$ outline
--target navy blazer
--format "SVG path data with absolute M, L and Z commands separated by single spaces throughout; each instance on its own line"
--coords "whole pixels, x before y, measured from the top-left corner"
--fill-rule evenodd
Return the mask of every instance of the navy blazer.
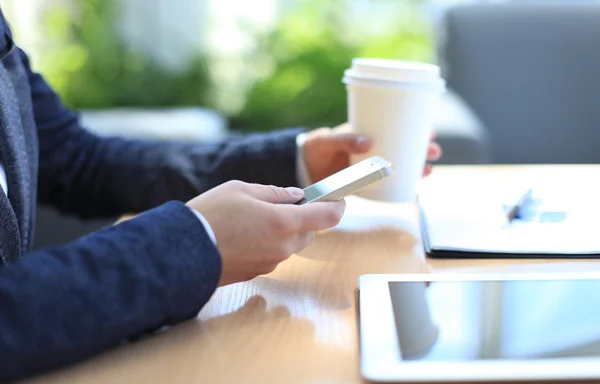
M 0 16 L 0 158 L 7 173 L 9 197 L 0 190 L 0 381 L 12 380 L 53 369 L 85 359 L 140 334 L 195 317 L 215 290 L 221 273 L 220 255 L 199 221 L 183 202 L 208 189 L 230 179 L 285 186 L 295 185 L 296 131 L 247 136 L 213 144 L 157 143 L 98 137 L 83 129 L 74 113 L 65 108 L 41 76 L 31 71 L 27 55 L 15 46 L 4 18 Z M 146 212 L 133 220 L 105 229 L 64 246 L 33 252 L 29 251 L 33 236 L 35 207 L 38 200 L 83 217 L 111 216 L 127 212 Z

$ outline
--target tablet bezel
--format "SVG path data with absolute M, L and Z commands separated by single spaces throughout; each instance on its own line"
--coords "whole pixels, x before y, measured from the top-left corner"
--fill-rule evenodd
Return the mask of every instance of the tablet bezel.
M 600 378 L 600 357 L 544 359 L 546 360 L 494 360 L 442 362 L 434 361 L 402 361 L 401 356 L 390 294 L 389 283 L 395 282 L 444 281 L 503 281 L 526 280 L 567 280 L 600 279 L 600 273 L 594 272 L 560 273 L 541 273 L 520 273 L 502 274 L 498 273 L 436 274 L 364 275 L 359 277 L 359 304 L 360 354 L 361 374 L 365 379 L 376 382 L 470 382 L 493 381 L 503 382 L 518 381 L 534 381 L 591 380 Z

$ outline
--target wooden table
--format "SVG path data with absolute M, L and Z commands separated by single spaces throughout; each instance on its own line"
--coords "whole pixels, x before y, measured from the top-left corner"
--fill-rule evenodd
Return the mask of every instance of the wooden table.
M 178 326 L 169 331 L 107 353 L 82 365 L 31 381 L 42 383 L 170 383 L 361 383 L 357 340 L 356 292 L 358 275 L 372 273 L 450 273 L 454 271 L 502 270 L 507 271 L 581 270 L 600 269 L 600 264 L 595 261 L 568 262 L 552 260 L 437 260 L 425 258 L 418 232 L 418 215 L 414 206 L 377 203 L 351 197 L 348 201 L 347 214 L 338 228 L 319 235 L 310 247 L 282 264 L 271 274 L 251 281 L 219 289 L 196 320 Z M 438 167 L 432 176 L 423 181 L 422 187 L 442 190 L 458 183 L 478 183 L 504 178 L 508 181 L 554 176 L 567 183 L 571 180 L 600 180 L 600 166 L 487 167 Z

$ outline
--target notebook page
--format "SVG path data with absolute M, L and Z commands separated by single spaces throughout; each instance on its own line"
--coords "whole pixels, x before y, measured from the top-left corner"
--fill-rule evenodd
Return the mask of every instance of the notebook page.
M 595 203 L 600 190 L 583 190 L 561 185 L 557 182 L 540 184 L 533 186 L 507 186 L 490 184 L 464 190 L 459 187 L 443 191 L 428 191 L 421 194 L 419 200 L 426 217 L 430 244 L 433 249 L 478 252 L 572 254 L 600 253 L 600 226 L 597 219 L 600 215 L 600 207 Z M 505 215 L 506 206 L 517 200 L 529 188 L 533 188 L 534 208 L 526 220 L 515 220 L 509 223 Z

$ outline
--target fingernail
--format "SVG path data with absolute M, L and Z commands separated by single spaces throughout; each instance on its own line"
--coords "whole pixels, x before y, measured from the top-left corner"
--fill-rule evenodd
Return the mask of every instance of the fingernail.
M 371 140 L 367 137 L 363 136 L 359 136 L 356 140 L 356 145 L 360 146 L 364 146 L 369 144 Z
M 303 190 L 295 187 L 290 187 L 286 188 L 286 190 L 290 195 L 296 198 L 300 198 L 304 197 L 304 193 Z

